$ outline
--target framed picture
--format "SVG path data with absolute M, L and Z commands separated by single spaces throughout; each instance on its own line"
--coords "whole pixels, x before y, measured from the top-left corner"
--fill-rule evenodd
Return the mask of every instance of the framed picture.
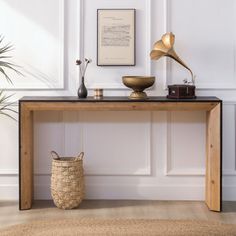
M 135 14 L 135 9 L 98 9 L 97 12 L 97 66 L 135 66 Z

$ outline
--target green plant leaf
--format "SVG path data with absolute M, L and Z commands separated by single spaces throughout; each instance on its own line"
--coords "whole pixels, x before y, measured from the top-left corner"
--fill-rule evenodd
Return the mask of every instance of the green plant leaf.
M 3 59 L 12 58 L 12 56 L 0 56 L 0 59 Z
M 15 121 L 17 121 L 14 117 L 7 113 L 0 111 L 0 115 L 4 115 L 14 120 Z
M 23 75 L 17 68 L 19 68 L 19 66 L 5 60 L 6 59 L 13 58 L 9 55 L 6 55 L 6 53 L 13 50 L 14 48 L 12 44 L 9 43 L 5 45 L 0 47 L 0 75 L 2 74 L 9 83 L 13 84 L 11 79 L 10 78 L 7 73 L 7 70 L 11 70 L 18 74 Z M 4 94 L 3 90 L 0 90 L 0 115 L 4 115 L 14 120 L 17 120 L 11 115 L 18 113 L 10 107 L 10 106 L 14 104 L 13 102 L 9 102 L 9 100 L 13 95 L 14 94 L 8 95 Z M 0 37 L 0 44 L 3 42 L 4 38 L 1 34 Z
M 13 46 L 10 44 L 5 45 L 4 47 L 0 48 L 0 54 L 4 54 L 5 53 L 13 50 Z
M 6 79 L 9 83 L 13 84 L 11 80 L 2 68 L 0 66 L 0 72 L 4 75 Z
M 6 95 L 3 90 L 0 90 L 0 115 L 4 115 L 14 120 L 16 120 L 11 114 L 11 113 L 13 114 L 17 114 L 18 112 L 9 107 L 15 103 L 13 102 L 8 102 L 9 98 L 10 98 L 15 94 Z
M 0 104 L 7 102 L 8 99 L 10 98 L 15 94 L 11 94 L 7 96 L 5 95 L 1 95 L 3 94 L 2 92 L 0 96 L 3 96 L 1 97 L 0 98 Z
M 0 61 L 0 66 L 6 67 L 14 71 L 18 74 L 22 74 L 21 75 L 23 74 L 16 69 L 13 67 L 19 67 L 15 65 L 15 64 L 7 62 L 4 62 Z
M 4 60 L 5 59 L 11 58 L 11 56 L 4 54 L 6 53 L 13 50 L 14 48 L 12 44 L 10 43 L 9 43 L 1 47 L 0 48 L 0 74 L 3 74 L 5 78 L 8 82 L 12 84 L 12 81 L 8 75 L 5 69 L 4 68 L 11 70 L 18 74 L 23 76 L 23 75 L 17 68 L 18 66 L 14 64 Z M 1 34 L 0 37 L 0 45 L 3 42 L 4 38 Z
M 9 102 L 11 103 L 8 103 L 4 105 L 3 104 L 1 108 L 0 106 L 0 110 L 10 110 L 16 112 L 10 108 L 8 107 L 14 104 L 14 102 Z

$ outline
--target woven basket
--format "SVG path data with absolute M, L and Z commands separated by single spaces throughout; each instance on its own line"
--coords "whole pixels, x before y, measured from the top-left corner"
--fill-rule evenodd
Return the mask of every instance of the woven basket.
M 78 207 L 84 197 L 84 187 L 83 164 L 83 158 L 84 154 L 82 151 L 78 157 L 61 157 L 54 151 L 52 151 L 51 154 L 53 158 L 52 163 L 51 187 L 51 193 L 54 203 L 58 208 L 65 209 L 72 209 Z

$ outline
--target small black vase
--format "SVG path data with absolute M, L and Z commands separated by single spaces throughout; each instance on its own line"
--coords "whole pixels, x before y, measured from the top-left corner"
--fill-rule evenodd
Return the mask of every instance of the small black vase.
M 87 96 L 87 89 L 84 83 L 84 77 L 81 78 L 81 83 L 78 90 L 78 97 L 81 98 L 86 98 Z

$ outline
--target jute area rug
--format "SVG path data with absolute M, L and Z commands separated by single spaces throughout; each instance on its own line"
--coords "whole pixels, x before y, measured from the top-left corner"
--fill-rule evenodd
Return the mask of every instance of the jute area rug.
M 60 236 L 89 235 L 143 235 L 180 236 L 219 236 L 236 236 L 236 225 L 230 225 L 213 222 L 205 221 L 170 220 L 156 220 L 124 219 L 113 219 L 109 220 L 101 219 L 74 219 L 72 220 L 39 221 L 26 224 L 16 225 L 0 231 L 0 236 L 50 236 Z

